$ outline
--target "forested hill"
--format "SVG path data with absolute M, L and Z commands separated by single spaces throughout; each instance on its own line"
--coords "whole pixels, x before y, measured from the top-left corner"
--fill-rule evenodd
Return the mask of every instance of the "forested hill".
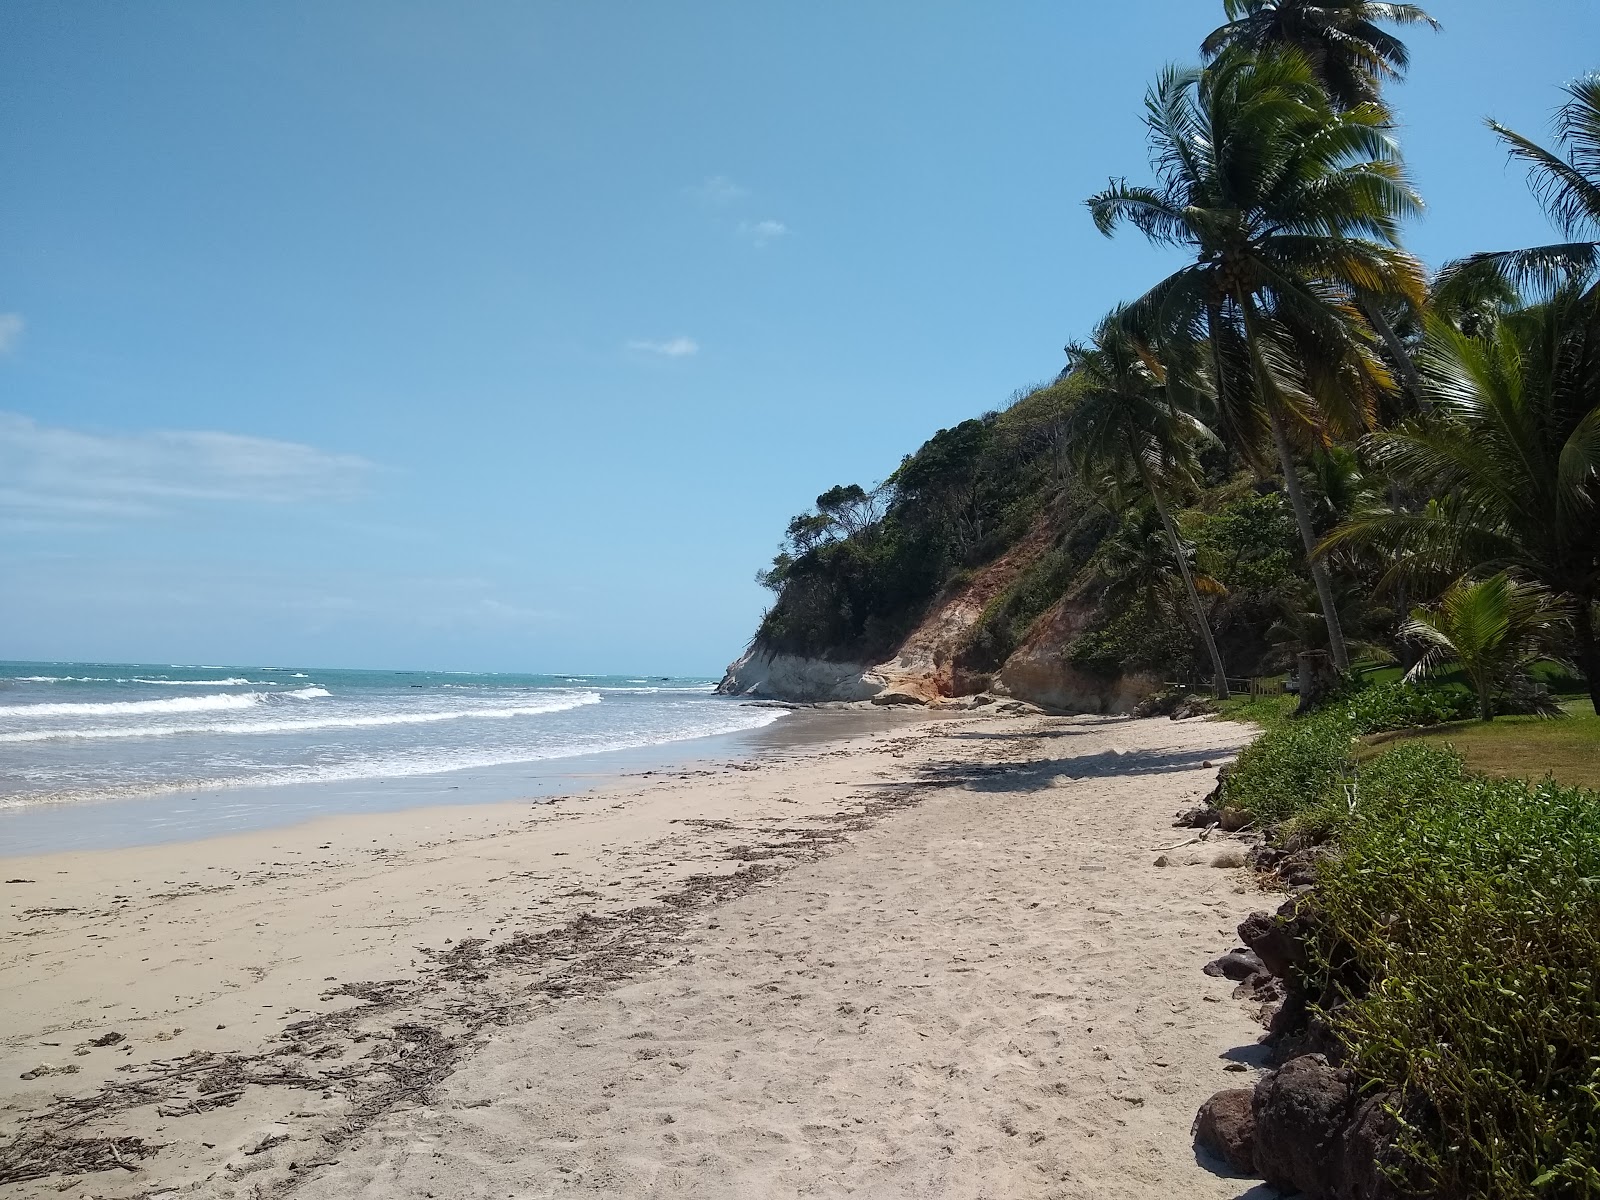
M 864 697 L 871 690 L 852 690 L 855 670 L 893 662 L 913 633 L 924 627 L 916 660 L 880 673 L 883 686 L 925 698 L 969 695 L 989 689 L 1013 655 L 1026 647 L 1028 663 L 1017 694 L 1046 702 L 1079 697 L 1090 708 L 1125 707 L 1163 680 L 1206 679 L 1206 656 L 1185 615 L 1181 575 L 1152 506 L 1107 479 L 1079 468 L 1068 451 L 1069 415 L 1082 386 L 1070 376 L 1018 395 L 1010 405 L 937 432 L 878 486 L 838 485 L 819 495 L 815 507 L 791 519 L 779 553 L 760 577 L 776 597 L 726 688 L 800 700 Z M 1218 446 L 1207 455 L 1202 475 L 1178 517 L 1196 574 L 1214 607 L 1217 633 L 1230 654 L 1230 673 L 1256 673 L 1288 666 L 1299 649 L 1318 640 L 1311 581 L 1297 570 L 1294 523 L 1275 483 L 1259 481 Z M 793 658 L 838 663 L 841 671 L 772 677 L 750 665 Z M 1320 496 L 1344 481 L 1338 460 L 1322 464 L 1329 481 L 1306 479 Z M 1331 521 L 1338 505 L 1323 498 L 1319 504 Z

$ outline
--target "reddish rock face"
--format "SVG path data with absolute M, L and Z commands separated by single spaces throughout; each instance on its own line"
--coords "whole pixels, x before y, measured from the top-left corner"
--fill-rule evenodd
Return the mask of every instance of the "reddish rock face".
M 1195 1146 L 1207 1153 L 1224 1161 L 1232 1169 L 1246 1175 L 1254 1173 L 1255 1122 L 1252 1105 L 1253 1088 L 1241 1088 L 1221 1091 L 1213 1095 L 1200 1109 L 1194 1125 Z

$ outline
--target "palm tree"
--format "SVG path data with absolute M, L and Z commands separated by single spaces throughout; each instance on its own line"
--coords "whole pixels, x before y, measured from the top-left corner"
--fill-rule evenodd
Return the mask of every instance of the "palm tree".
M 1342 112 L 1334 110 L 1303 54 L 1256 55 L 1227 48 L 1204 70 L 1169 68 L 1147 95 L 1147 125 L 1158 186 L 1139 188 L 1119 179 L 1087 202 L 1098 227 L 1108 235 L 1126 221 L 1157 243 L 1187 248 L 1195 258 L 1128 307 L 1127 322 L 1167 348 L 1184 343 L 1207 345 L 1221 426 L 1244 454 L 1258 461 L 1263 434 L 1270 437 L 1307 554 L 1336 668 L 1347 671 L 1349 662 L 1327 570 L 1312 554 L 1318 540 L 1295 463 L 1294 442 L 1317 444 L 1367 427 L 1377 397 L 1393 388 L 1394 380 L 1374 350 L 1374 332 L 1355 306 L 1358 296 L 1399 296 L 1420 305 L 1424 287 L 1421 265 L 1397 248 L 1399 220 L 1421 208 L 1405 178 L 1383 109 L 1367 103 Z
M 1201 50 L 1209 59 L 1234 46 L 1254 52 L 1289 49 L 1304 55 L 1336 106 L 1347 109 L 1379 100 L 1383 82 L 1402 77 L 1410 61 L 1405 43 L 1379 27 L 1383 24 L 1439 28 L 1439 24 L 1417 5 L 1356 0 L 1224 0 L 1227 22 L 1207 37 Z
M 1492 119 L 1487 124 L 1508 147 L 1512 157 L 1527 164 L 1532 189 L 1565 242 L 1525 249 L 1477 254 L 1447 266 L 1441 274 L 1446 289 L 1463 279 L 1469 289 L 1477 276 L 1499 276 L 1516 287 L 1547 291 L 1569 281 L 1592 280 L 1600 269 L 1600 72 L 1591 73 L 1563 87 L 1569 98 L 1558 111 L 1554 129 L 1566 155 L 1545 148 Z
M 1376 463 L 1432 501 L 1415 512 L 1382 507 L 1353 517 L 1328 536 L 1324 550 L 1347 543 L 1373 546 L 1393 563 L 1384 582 L 1407 577 L 1424 583 L 1466 572 L 1510 570 L 1561 597 L 1571 610 L 1579 658 L 1596 712 L 1600 714 L 1600 651 L 1594 626 L 1594 606 L 1600 598 L 1600 291 L 1569 285 L 1550 300 L 1503 316 L 1483 337 L 1472 337 L 1437 317 L 1431 318 L 1421 361 L 1432 402 L 1428 414 L 1366 440 Z
M 1190 477 L 1194 441 L 1213 436 L 1202 423 L 1172 402 L 1169 391 L 1181 387 L 1154 355 L 1142 350 L 1120 323 L 1120 310 L 1101 323 L 1091 343 L 1067 346 L 1068 370 L 1078 390 L 1063 429 L 1064 440 L 1081 465 L 1108 471 L 1117 477 L 1135 474 L 1159 515 L 1172 558 L 1178 566 L 1198 630 L 1212 664 L 1215 694 L 1222 699 L 1229 695 L 1227 676 L 1189 563 L 1190 553 L 1181 541 L 1163 493 L 1166 484 Z
M 1426 648 L 1416 665 L 1405 675 L 1407 680 L 1420 680 L 1446 666 L 1458 666 L 1470 678 L 1476 692 L 1482 721 L 1492 721 L 1496 694 L 1529 683 L 1528 668 L 1544 656 L 1545 642 L 1561 620 L 1561 611 L 1544 588 L 1516 582 L 1502 571 L 1481 582 L 1463 578 L 1448 588 L 1435 609 L 1415 609 L 1401 633 L 1424 644 Z

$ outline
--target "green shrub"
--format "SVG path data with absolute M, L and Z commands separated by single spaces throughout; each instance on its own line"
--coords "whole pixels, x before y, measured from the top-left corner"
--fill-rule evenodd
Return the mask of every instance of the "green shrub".
M 1355 808 L 1339 829 L 1342 854 L 1323 867 L 1317 889 L 1322 962 L 1350 993 L 1334 1019 L 1361 1077 L 1403 1094 L 1404 1150 L 1425 1194 L 1507 1200 L 1600 1196 L 1600 876 L 1600 794 L 1544 782 L 1536 785 L 1467 775 L 1454 752 L 1410 742 L 1371 762 L 1360 774 Z
M 1272 824 L 1308 814 L 1298 832 L 1325 835 L 1333 829 L 1328 814 L 1347 802 L 1344 790 L 1354 771 L 1353 740 L 1363 735 L 1459 719 L 1472 713 L 1472 697 L 1458 690 L 1392 682 L 1367 686 L 1308 715 L 1280 720 L 1243 751 L 1225 779 L 1221 803 L 1253 813 L 1260 824 Z
M 1355 693 L 1342 704 L 1356 734 L 1366 734 L 1420 726 L 1428 726 L 1472 717 L 1475 713 L 1471 695 L 1462 689 L 1421 686 L 1400 681 L 1369 686 Z
M 1342 708 L 1330 707 L 1303 717 L 1288 719 L 1273 727 L 1244 749 L 1224 778 L 1220 804 L 1249 811 L 1259 824 L 1274 824 L 1315 805 L 1336 792 L 1352 762 L 1352 725 Z

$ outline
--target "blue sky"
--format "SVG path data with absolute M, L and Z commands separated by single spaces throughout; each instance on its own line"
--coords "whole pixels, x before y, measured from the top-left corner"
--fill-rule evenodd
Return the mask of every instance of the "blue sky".
M 753 582 L 789 516 L 834 482 L 877 482 L 926 437 L 1057 371 L 1061 346 L 1171 265 L 1130 233 L 1108 242 L 1093 231 L 1081 201 L 1114 173 L 1147 178 L 1139 100 L 1163 62 L 1190 59 L 1221 5 L 1169 0 L 1130 5 L 890 3 L 201 3 L 9 0 L 0 19 L 0 657 L 525 670 L 715 672 L 741 649 L 768 596 Z M 1414 32 L 1412 81 L 1394 93 L 1410 163 L 1431 209 L 1409 244 L 1432 264 L 1469 250 L 1546 241 L 1545 220 L 1481 123 L 1486 114 L 1543 138 L 1560 82 L 1600 64 L 1600 6 L 1589 0 L 1437 1 L 1443 36 Z

